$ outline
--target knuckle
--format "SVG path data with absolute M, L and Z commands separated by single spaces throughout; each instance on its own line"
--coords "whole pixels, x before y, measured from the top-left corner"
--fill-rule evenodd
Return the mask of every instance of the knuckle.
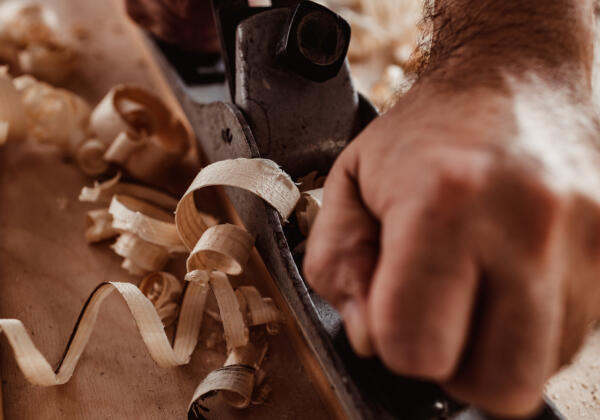
M 449 190 L 464 190 L 475 185 L 475 180 L 466 173 L 458 168 L 448 164 L 444 164 L 437 168 L 435 173 L 436 187 L 435 191 L 441 192 L 445 192 Z
M 322 252 L 306 253 L 304 271 L 307 281 L 312 288 L 336 308 L 352 297 L 362 296 L 366 294 L 374 261 L 372 250 L 365 250 L 361 252 L 357 250 L 346 251 L 338 249 L 329 249 Z
M 449 190 L 463 191 L 476 190 L 484 184 L 483 181 L 493 169 L 497 159 L 488 150 L 476 148 L 472 149 L 449 149 L 445 147 L 434 151 L 432 166 L 434 169 L 433 174 L 435 178 L 436 191 L 445 191 Z
M 544 256 L 555 237 L 553 234 L 560 225 L 560 221 L 564 212 L 564 201 L 561 195 L 555 191 L 551 185 L 538 174 L 516 167 L 504 167 L 498 166 L 491 171 L 485 179 L 482 194 L 478 197 L 475 216 L 484 222 L 477 225 L 483 238 L 489 239 L 489 235 L 498 235 L 498 238 L 510 238 L 513 255 L 536 259 Z

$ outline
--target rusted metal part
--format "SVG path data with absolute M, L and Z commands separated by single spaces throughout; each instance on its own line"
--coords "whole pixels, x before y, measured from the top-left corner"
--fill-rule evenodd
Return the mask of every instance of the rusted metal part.
M 235 103 L 227 102 L 228 92 L 223 86 L 191 87 L 184 83 L 173 66 L 158 49 L 154 48 L 156 58 L 194 128 L 201 149 L 209 162 L 241 157 L 250 158 L 262 157 L 274 160 L 295 178 L 317 169 L 322 175 L 328 172 L 334 160 L 348 143 L 377 115 L 376 109 L 353 88 L 347 63 L 343 61 L 336 74 L 324 81 L 322 75 L 317 76 L 318 82 L 303 70 L 290 70 L 290 62 L 281 57 L 292 24 L 300 26 L 303 14 L 294 22 L 299 2 L 286 0 L 274 1 L 274 8 L 248 8 L 245 0 L 213 0 L 231 97 L 235 99 Z M 283 226 L 276 211 L 254 195 L 235 188 L 226 188 L 226 193 L 246 227 L 256 238 L 256 246 L 268 270 L 280 289 L 349 419 L 389 419 L 398 418 L 419 420 L 448 418 L 460 411 L 460 420 L 476 420 L 486 418 L 473 410 L 462 411 L 463 407 L 449 399 L 437 386 L 396 376 L 387 371 L 378 360 L 359 360 L 352 351 L 345 335 L 339 314 L 308 289 L 300 274 L 299 266 L 290 252 L 295 242 L 293 225 Z M 325 49 L 325 53 L 319 53 L 318 47 L 304 56 L 313 61 L 332 66 L 339 51 Z M 542 420 L 559 419 L 549 407 Z M 200 103 L 199 96 L 213 103 Z

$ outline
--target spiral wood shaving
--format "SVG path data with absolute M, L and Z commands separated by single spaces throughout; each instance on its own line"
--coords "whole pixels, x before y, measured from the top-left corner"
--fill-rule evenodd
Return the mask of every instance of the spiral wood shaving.
M 208 294 L 212 291 L 216 297 L 229 353 L 225 366 L 212 372 L 200 383 L 193 396 L 189 409 L 190 418 L 204 418 L 203 402 L 220 391 L 226 403 L 239 408 L 245 407 L 251 402 L 255 381 L 255 376 L 267 350 L 267 343 L 250 343 L 249 328 L 265 325 L 271 333 L 277 332 L 279 324 L 286 322 L 270 298 L 262 297 L 254 286 L 248 285 L 234 290 L 226 274 L 242 272 L 255 241 L 243 228 L 231 225 L 218 225 L 210 228 L 190 197 L 194 191 L 209 185 L 231 185 L 247 189 L 273 205 L 284 219 L 292 212 L 300 195 L 292 180 L 271 161 L 239 159 L 215 163 L 202 170 L 178 205 L 175 228 L 184 243 L 194 250 L 188 261 L 188 272 L 173 346 L 165 333 L 164 325 L 174 321 L 173 304 L 182 291 L 178 280 L 168 273 L 156 273 L 144 278 L 139 288 L 131 283 L 111 282 L 102 283 L 92 292 L 82 310 L 58 367 L 54 370 L 36 347 L 22 322 L 15 319 L 0 319 L 0 329 L 7 337 L 20 370 L 33 385 L 50 386 L 65 384 L 72 376 L 91 335 L 103 301 L 116 289 L 128 307 L 151 357 L 161 367 L 168 368 L 187 364 L 197 344 Z M 169 221 L 170 215 L 157 207 L 137 199 L 115 194 L 108 212 L 98 212 L 88 216 L 96 223 L 104 222 L 112 215 L 112 228 L 122 233 L 114 248 L 120 248 L 119 242 L 136 238 L 160 249 L 177 248 Z M 98 199 L 105 191 L 118 189 L 119 182 L 117 178 L 83 193 L 84 197 Z

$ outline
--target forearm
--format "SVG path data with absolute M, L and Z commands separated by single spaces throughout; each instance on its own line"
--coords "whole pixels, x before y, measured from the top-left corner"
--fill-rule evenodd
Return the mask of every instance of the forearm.
M 430 54 L 423 73 L 439 73 L 439 77 L 460 83 L 464 78 L 499 83 L 502 74 L 520 75 L 533 70 L 554 79 L 576 80 L 589 88 L 592 67 L 594 27 L 593 18 L 593 0 L 435 0 L 431 0 L 428 14 L 432 32 Z

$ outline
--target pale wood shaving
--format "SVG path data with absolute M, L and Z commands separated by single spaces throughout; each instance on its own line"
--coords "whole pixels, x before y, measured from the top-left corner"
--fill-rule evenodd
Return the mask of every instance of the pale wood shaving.
M 232 224 L 223 224 L 210 227 L 203 234 L 190 254 L 187 260 L 187 269 L 191 271 L 196 269 L 205 270 L 218 270 L 231 275 L 238 275 L 242 273 L 254 244 L 254 238 L 244 229 Z
M 79 196 L 79 201 L 104 204 L 108 205 L 111 201 L 114 195 L 119 194 L 130 196 L 140 199 L 159 206 L 166 210 L 173 211 L 177 207 L 178 200 L 171 196 L 158 190 L 140 185 L 122 182 L 120 181 L 121 177 L 121 173 L 119 173 L 112 178 L 104 182 L 95 182 L 92 187 L 83 187 Z M 208 215 L 204 216 L 209 219 Z
M 28 134 L 38 141 L 47 142 L 58 145 L 68 156 L 75 156 L 79 148 L 88 137 L 87 129 L 91 110 L 89 105 L 84 99 L 70 91 L 54 87 L 49 84 L 37 80 L 30 76 L 22 76 L 14 79 L 14 85 L 20 93 L 23 106 L 28 123 Z
M 230 351 L 226 360 L 223 366 L 242 365 L 246 365 L 258 370 L 260 367 L 268 350 L 268 346 L 266 342 L 260 343 L 249 343 L 244 346 L 235 348 Z
M 103 157 L 106 162 L 115 162 L 123 166 L 133 153 L 135 153 L 146 141 L 146 137 L 133 132 L 124 131 L 119 133 L 115 139 L 106 151 Z
M 185 281 L 194 282 L 208 282 L 210 278 L 210 272 L 202 270 L 192 270 L 194 271 L 189 271 L 185 276 Z
M 312 226 L 321 207 L 323 198 L 323 188 L 319 188 L 319 189 L 303 192 L 296 211 L 296 215 L 299 229 L 303 235 L 307 236 Z
M 53 83 L 59 83 L 63 81 L 66 74 L 70 73 L 74 64 L 75 52 L 71 47 L 55 44 L 50 45 L 30 44 L 21 51 L 18 55 L 18 64 L 22 72 Z
M 271 325 L 286 322 L 283 314 L 276 306 L 271 298 L 267 297 L 263 298 L 255 287 L 251 286 L 243 286 L 238 289 L 242 294 L 247 304 L 249 324 L 251 326 L 256 326 L 265 324 L 270 325 L 272 329 L 277 330 L 277 326 Z
M 210 276 L 210 284 L 217 301 L 223 326 L 228 348 L 231 349 L 246 345 L 249 339 L 249 332 L 244 320 L 236 295 L 232 287 L 226 274 L 217 271 L 213 271 Z
M 179 300 L 183 291 L 183 288 L 179 280 L 171 274 L 164 272 L 156 272 L 148 275 L 139 283 L 139 288 L 142 292 L 153 304 L 164 326 L 168 327 L 174 322 L 178 314 L 179 306 Z
M 78 320 L 64 356 L 55 372 L 35 346 L 21 321 L 14 319 L 0 319 L 0 326 L 13 350 L 17 364 L 30 383 L 43 386 L 53 386 L 67 383 L 71 377 L 91 335 L 103 301 L 115 290 L 122 296 L 129 308 L 144 342 L 152 358 L 161 367 L 172 367 L 187 364 L 197 343 L 208 288 L 206 283 L 191 283 L 186 290 L 174 345 L 171 346 L 161 321 L 151 301 L 145 297 L 138 287 L 129 283 L 110 282 L 101 284 L 91 295 L 86 303 Z
M 138 275 L 153 271 L 158 271 L 162 270 L 168 261 L 169 257 L 169 253 L 163 247 L 153 244 L 142 239 L 138 236 L 128 232 L 121 234 L 115 243 L 111 247 L 118 255 L 124 258 L 124 262 L 121 266 L 133 275 Z
M 105 153 L 99 159 L 105 162 L 117 163 L 135 177 L 139 179 L 152 181 L 159 174 L 163 173 L 173 164 L 183 158 L 190 145 L 189 135 L 184 126 L 159 99 L 142 88 L 126 85 L 114 86 L 93 111 L 90 120 L 90 131 L 105 147 Z
M 163 247 L 170 253 L 179 252 L 186 252 L 186 248 L 182 243 L 178 235 L 173 216 L 162 209 L 140 200 L 124 195 L 114 195 L 108 211 L 112 215 L 113 221 L 112 226 L 117 230 L 131 233 L 150 243 Z
M 193 196 L 195 191 L 210 186 L 230 186 L 240 188 L 252 192 L 274 207 L 284 220 L 288 218 L 300 197 L 300 192 L 289 176 L 278 167 L 274 162 L 264 159 L 241 159 L 236 159 L 220 161 L 207 166 L 199 172 L 178 205 L 176 212 L 176 222 L 181 239 L 189 249 L 193 248 L 208 227 L 204 219 L 198 216 L 198 211 L 195 205 Z
M 195 391 L 193 396 L 192 403 L 189 408 L 189 412 L 188 416 L 192 415 L 191 419 L 206 419 L 202 413 L 208 410 L 201 405 L 201 403 L 218 391 L 227 392 L 237 395 L 237 399 L 230 398 L 229 403 L 233 403 L 236 408 L 244 408 L 248 406 L 251 400 L 254 387 L 255 369 L 244 365 L 232 365 L 215 370 L 208 374 L 206 378 L 202 381 Z
M 112 216 L 107 209 L 97 209 L 86 212 L 86 221 L 87 227 L 85 233 L 85 238 L 88 243 L 96 243 L 118 236 L 120 232 L 113 227 L 112 222 Z
M 80 146 L 76 152 L 75 159 L 80 168 L 86 175 L 93 176 L 99 175 L 103 173 L 108 169 L 109 165 L 103 158 L 106 150 L 106 146 L 103 143 L 96 139 L 89 139 Z
M 206 417 L 201 413 L 206 412 L 206 408 L 202 407 L 202 402 L 214 395 L 216 392 L 220 392 L 227 403 L 232 406 L 238 408 L 244 408 L 248 407 L 251 401 L 254 388 L 256 372 L 263 360 L 268 348 L 266 343 L 259 346 L 249 343 L 248 345 L 231 350 L 224 367 L 211 372 L 200 384 L 195 391 L 189 409 L 191 415 L 196 416 L 192 418 L 202 419 Z
M 266 344 L 257 345 L 249 342 L 249 326 L 265 325 L 272 333 L 285 320 L 270 298 L 263 298 L 255 287 L 245 285 L 234 291 L 226 272 L 242 273 L 253 245 L 253 237 L 241 227 L 226 224 L 209 227 L 202 214 L 196 211 L 192 214 L 206 227 L 197 239 L 198 245 L 193 256 L 200 261 L 188 261 L 189 271 L 184 278 L 188 283 L 181 306 L 173 348 L 164 331 L 164 326 L 173 322 L 177 315 L 177 304 L 182 288 L 177 278 L 167 273 L 159 272 L 169 258 L 167 247 L 176 245 L 176 230 L 182 238 L 187 234 L 185 225 L 172 226 L 173 218 L 167 211 L 135 198 L 124 195 L 114 195 L 109 210 L 99 209 L 89 213 L 88 240 L 96 240 L 114 234 L 114 230 L 122 232 L 112 248 L 124 258 L 123 267 L 135 274 L 157 271 L 143 279 L 139 288 L 129 283 L 102 283 L 91 295 L 82 312 L 59 368 L 55 372 L 33 343 L 21 322 L 17 320 L 0 320 L 0 328 L 7 336 L 19 367 L 30 382 L 46 386 L 64 384 L 69 380 L 92 332 L 102 301 L 116 288 L 126 302 L 152 358 L 160 367 L 172 367 L 188 363 L 196 345 L 209 291 L 213 290 L 229 354 L 224 367 L 209 374 L 195 392 L 190 413 L 194 414 L 199 401 L 219 390 L 227 403 L 235 407 L 247 407 L 252 399 L 256 371 L 260 366 L 267 349 Z M 248 189 L 272 204 L 285 217 L 289 216 L 301 194 L 289 177 L 270 161 L 245 159 L 233 161 L 228 177 L 220 177 L 213 173 L 214 166 L 189 189 L 188 193 L 207 185 L 233 185 Z M 123 188 L 119 174 L 112 179 L 81 191 L 80 200 L 98 202 Z M 172 204 L 169 197 L 141 188 L 145 197 L 151 197 L 167 205 Z M 144 114 L 137 111 L 133 105 L 125 103 L 124 106 L 142 122 Z M 202 254 L 209 252 L 231 259 L 226 264 Z M 242 179 L 242 168 L 253 170 L 248 183 Z

